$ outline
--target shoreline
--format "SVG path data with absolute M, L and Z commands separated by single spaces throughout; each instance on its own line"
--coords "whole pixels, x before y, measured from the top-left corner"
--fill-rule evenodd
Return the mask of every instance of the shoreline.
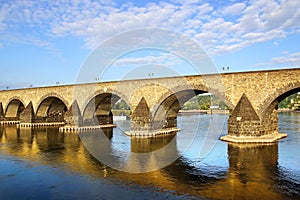
M 286 109 L 280 109 L 279 108 L 278 113 L 282 113 L 293 112 L 300 113 L 300 109 L 298 112 L 298 110 Z
M 181 110 L 177 113 L 180 114 L 229 114 L 229 110 Z M 279 112 L 277 113 L 300 113 L 300 111 L 296 110 L 286 109 L 282 109 L 277 111 Z
M 229 114 L 229 110 L 181 110 L 177 113 L 180 114 Z

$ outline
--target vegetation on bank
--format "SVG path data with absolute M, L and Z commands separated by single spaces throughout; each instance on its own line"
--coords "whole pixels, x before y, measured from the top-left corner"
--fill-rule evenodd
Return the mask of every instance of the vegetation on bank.
M 215 107 L 215 109 L 224 110 L 228 110 L 227 106 L 224 102 L 214 95 L 208 94 L 202 94 L 192 98 L 188 101 L 182 106 L 182 110 L 208 110 L 212 107 L 211 106 Z M 297 108 L 297 103 L 300 102 L 300 94 L 296 93 L 286 98 L 279 103 L 278 108 L 281 109 L 295 109 L 295 104 Z M 130 114 L 130 109 L 126 103 L 126 102 L 121 99 L 114 105 L 112 111 L 114 115 L 125 115 L 129 116 Z
M 112 108 L 112 112 L 114 116 L 130 116 L 131 113 L 130 108 L 124 100 L 120 99 Z
M 199 95 L 194 97 L 185 103 L 182 109 L 185 110 L 209 110 L 211 106 L 219 106 L 219 108 L 217 109 L 223 110 L 227 110 L 228 108 L 226 104 L 224 102 L 214 95 L 209 95 L 205 94 L 203 95 Z M 279 109 L 281 109 L 300 110 L 300 93 L 296 93 L 294 94 L 289 96 L 280 102 L 278 106 Z
M 182 110 L 208 110 L 212 107 L 210 106 L 216 106 L 218 110 L 219 109 L 222 110 L 226 110 L 228 109 L 225 103 L 218 98 L 214 95 L 210 95 L 207 94 L 203 95 L 199 95 L 192 98 L 183 105 Z M 130 114 L 130 109 L 126 103 L 126 102 L 121 99 L 114 105 L 112 111 L 114 115 L 126 115 Z
M 227 110 L 228 108 L 226 104 L 224 102 L 214 95 L 210 95 L 204 94 L 206 95 L 199 95 L 192 98 L 183 105 L 182 110 L 208 110 L 213 106 L 218 109 L 223 110 Z
M 296 94 L 291 95 L 280 102 L 278 106 L 279 109 L 293 109 L 293 110 L 298 108 L 299 110 L 300 106 L 297 105 L 298 102 L 300 102 L 300 94 L 294 93 Z

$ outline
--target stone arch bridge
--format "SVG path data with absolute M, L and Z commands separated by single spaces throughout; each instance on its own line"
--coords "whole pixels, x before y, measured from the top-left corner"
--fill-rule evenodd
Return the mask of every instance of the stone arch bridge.
M 300 91 L 300 69 L 283 69 L 263 71 L 240 72 L 220 74 L 198 75 L 179 77 L 158 78 L 138 80 L 130 80 L 56 86 L 7 90 L 0 91 L 0 117 L 1 123 L 45 124 L 58 123 L 66 128 L 75 127 L 88 127 L 113 124 L 111 108 L 121 98 L 127 103 L 131 110 L 131 132 L 141 134 L 149 135 L 174 129 L 177 125 L 176 121 L 177 113 L 185 102 L 194 96 L 203 93 L 213 93 L 227 104 L 230 112 L 228 122 L 228 135 L 220 139 L 236 142 L 271 142 L 286 136 L 278 133 L 277 107 L 279 102 L 287 96 Z

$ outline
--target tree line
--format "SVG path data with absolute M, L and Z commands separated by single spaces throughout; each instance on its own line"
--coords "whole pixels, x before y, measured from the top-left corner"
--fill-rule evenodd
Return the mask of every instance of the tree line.
M 209 110 L 212 106 L 216 106 L 221 110 L 227 110 L 228 108 L 226 104 L 216 96 L 211 94 L 201 94 L 199 95 L 194 97 L 189 100 L 182 106 L 182 110 Z M 286 98 L 279 103 L 278 108 L 283 109 L 283 108 L 288 109 L 292 109 L 292 108 L 294 104 L 290 102 L 293 99 L 300 101 L 300 95 L 296 93 Z M 126 102 L 121 99 L 113 106 L 113 110 L 125 110 L 129 111 L 130 109 Z

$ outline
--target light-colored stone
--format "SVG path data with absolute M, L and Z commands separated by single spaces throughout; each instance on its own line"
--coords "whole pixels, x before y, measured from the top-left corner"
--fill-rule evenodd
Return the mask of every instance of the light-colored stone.
M 93 99 L 97 96 L 101 99 L 101 94 L 103 101 L 107 100 L 107 94 L 113 94 L 123 99 L 129 106 L 133 114 L 141 99 L 144 98 L 149 108 L 150 120 L 151 125 L 147 124 L 150 129 L 154 127 L 161 128 L 171 128 L 176 125 L 176 116 L 178 111 L 185 101 L 197 94 L 205 92 L 209 92 L 214 94 L 224 101 L 230 109 L 230 116 L 235 109 L 242 96 L 246 96 L 252 107 L 251 112 L 255 113 L 255 120 L 250 117 L 250 121 L 244 121 L 244 117 L 236 115 L 234 120 L 228 120 L 232 128 L 238 131 L 242 128 L 245 133 L 254 133 L 258 135 L 270 135 L 272 131 L 276 131 L 277 119 L 273 117 L 273 112 L 279 101 L 291 91 L 299 91 L 300 85 L 300 68 L 289 69 L 232 73 L 205 75 L 197 75 L 182 77 L 174 77 L 154 79 L 133 80 L 91 83 L 87 84 L 68 85 L 10 90 L 6 90 L 0 91 L 0 102 L 2 103 L 4 114 L 8 114 L 8 109 L 10 117 L 5 120 L 17 121 L 20 113 L 17 109 L 21 108 L 24 109 L 31 101 L 34 113 L 36 113 L 45 99 L 49 97 L 55 97 L 59 99 L 64 103 L 66 108 L 70 108 L 73 102 L 77 102 L 80 114 L 84 121 L 84 114 L 87 107 Z M 111 108 L 109 102 L 105 102 L 96 112 L 109 113 Z M 46 109 L 48 105 L 43 105 L 43 109 Z M 242 121 L 245 124 L 237 124 Z M 239 110 L 247 109 L 242 107 Z M 10 103 L 14 101 L 14 106 Z M 260 129 L 257 133 L 257 128 Z
M 287 134 L 279 133 L 273 133 L 275 134 L 271 134 L 257 137 L 253 137 L 249 136 L 250 137 L 244 136 L 237 136 L 227 135 L 220 138 L 223 141 L 231 142 L 236 143 L 270 143 L 275 142 L 283 138 L 287 137 Z

